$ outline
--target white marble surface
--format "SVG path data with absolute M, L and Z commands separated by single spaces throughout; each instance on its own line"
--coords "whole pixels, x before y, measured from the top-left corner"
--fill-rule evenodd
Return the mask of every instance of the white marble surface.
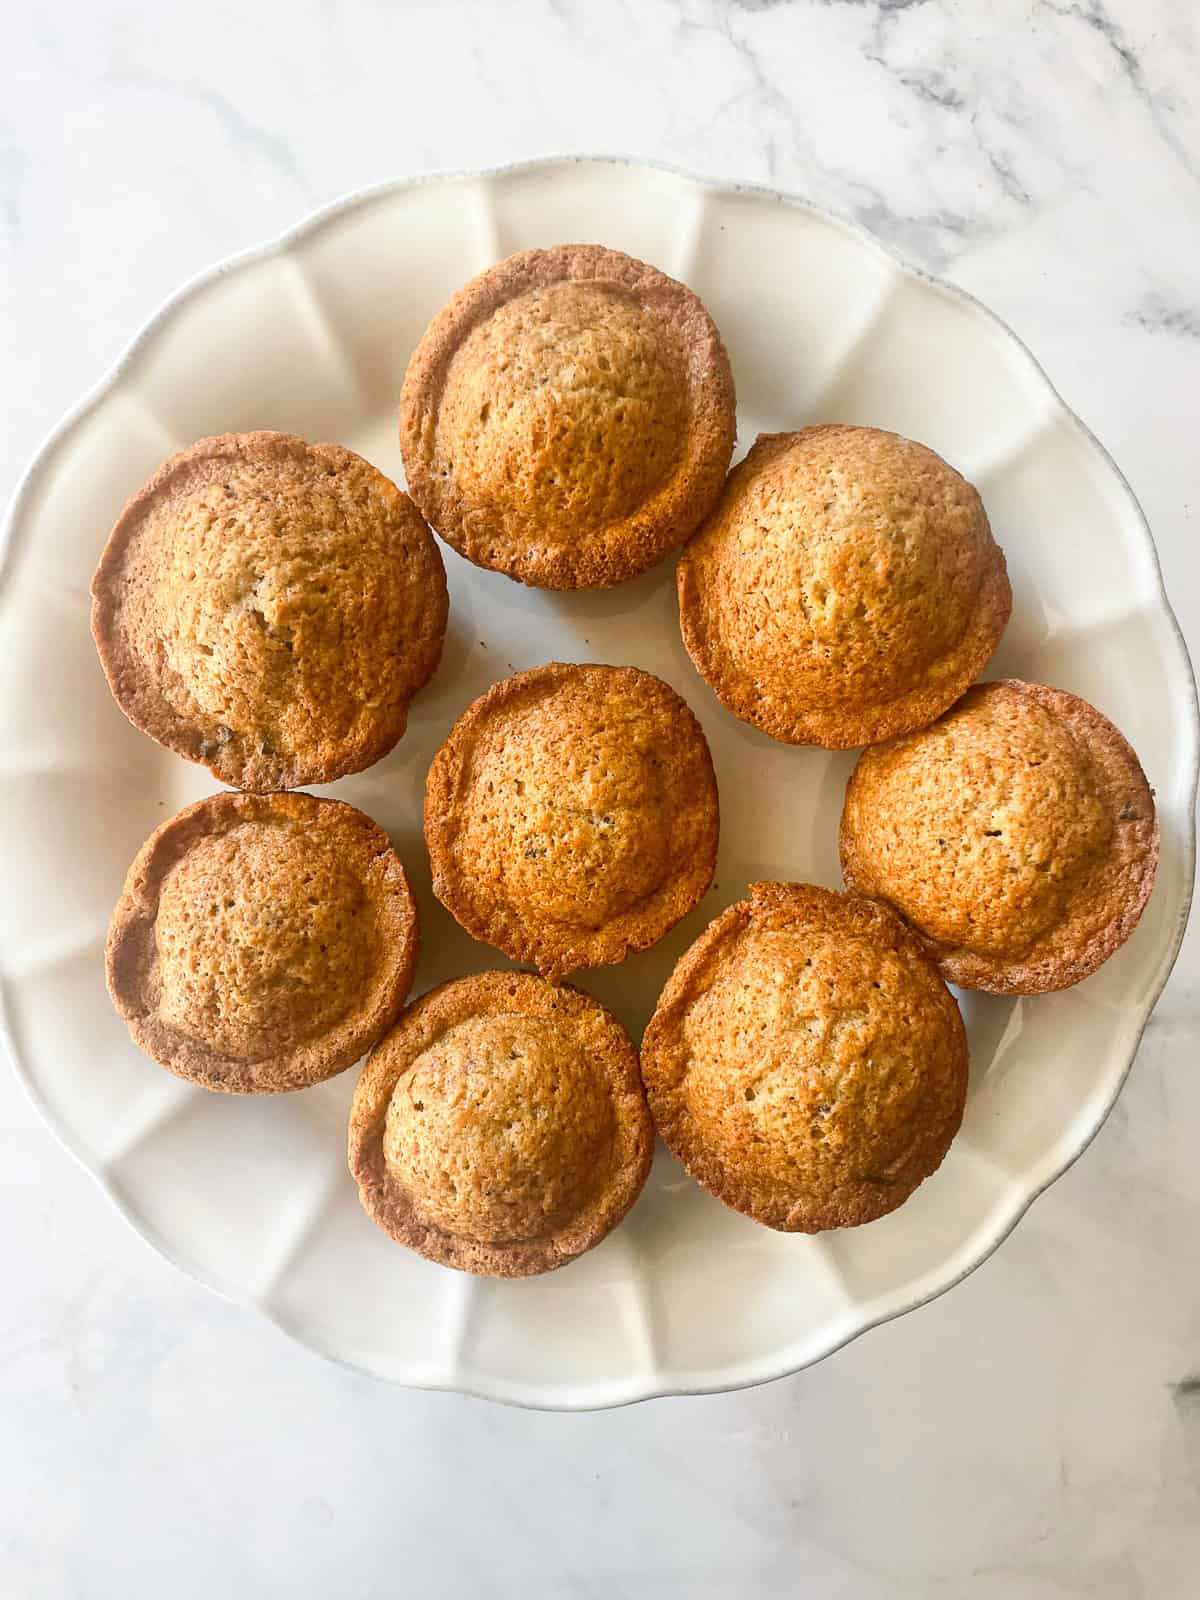
M 1123 1096 L 1093 1147 L 973 1278 L 934 1305 L 868 1336 L 814 1370 L 758 1391 L 573 1417 L 521 1413 L 458 1397 L 395 1392 L 330 1367 L 174 1273 L 138 1241 L 43 1129 L 7 1073 L 0 1073 L 0 1593 L 16 1597 L 311 1596 L 820 1596 L 824 1600 L 915 1600 L 915 1596 L 1193 1600 L 1200 1577 L 1200 938 L 1191 934 Z M 343 190 L 394 175 L 571 151 L 629 151 L 716 175 L 777 184 L 856 216 L 910 256 L 979 294 L 1017 329 L 1130 476 L 1157 536 L 1169 591 L 1195 654 L 1200 648 L 1200 558 L 1196 557 L 1196 387 L 1200 364 L 1200 48 L 1196 7 L 1178 0 L 586 0 L 149 4 L 144 0 L 8 0 L 0 13 L 0 492 L 6 494 L 44 433 L 177 282 L 218 257 L 264 238 Z

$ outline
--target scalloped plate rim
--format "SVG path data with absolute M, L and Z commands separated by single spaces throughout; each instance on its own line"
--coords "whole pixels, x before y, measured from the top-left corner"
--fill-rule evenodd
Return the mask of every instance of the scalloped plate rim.
M 126 370 L 174 311 L 225 275 L 286 253 L 324 226 L 377 199 L 415 189 L 472 180 L 485 181 L 585 164 L 664 174 L 716 194 L 749 195 L 799 209 L 840 230 L 911 278 L 970 308 L 1013 344 L 1043 385 L 1054 408 L 1078 430 L 1118 482 L 1131 508 L 1155 582 L 1157 603 L 1178 645 L 1191 732 L 1183 866 L 1185 883 L 1177 925 L 1160 958 L 1157 979 L 1112 1093 L 1081 1140 L 1064 1157 L 1053 1151 L 1043 1162 L 1045 1168 L 989 1232 L 985 1245 L 928 1293 L 902 1297 L 798 1363 L 785 1360 L 767 1370 L 708 1383 L 655 1384 L 633 1379 L 626 1392 L 615 1382 L 594 1383 L 580 1394 L 544 1390 L 521 1380 L 443 1381 L 413 1371 L 400 1378 L 385 1377 L 298 1328 L 253 1294 L 233 1287 L 186 1258 L 128 1205 L 97 1159 L 49 1107 L 21 1060 L 8 1018 L 5 975 L 0 975 L 0 1042 L 27 1097 L 60 1145 L 85 1169 L 140 1238 L 174 1268 L 230 1302 L 251 1307 L 295 1343 L 344 1368 L 377 1381 L 435 1392 L 452 1392 L 533 1410 L 580 1411 L 616 1408 L 644 1400 L 732 1392 L 790 1376 L 825 1359 L 865 1333 L 941 1297 L 991 1257 L 1038 1198 L 1079 1159 L 1105 1123 L 1127 1079 L 1146 1028 L 1177 959 L 1187 925 L 1195 886 L 1197 785 L 1200 781 L 1200 701 L 1188 648 L 1165 588 L 1159 556 L 1146 516 L 1128 480 L 1104 445 L 1066 402 L 1022 338 L 999 315 L 965 289 L 915 265 L 853 220 L 803 197 L 760 184 L 707 177 L 666 162 L 625 155 L 571 154 L 536 158 L 479 169 L 441 171 L 388 180 L 351 191 L 318 208 L 268 241 L 234 253 L 195 274 L 159 304 L 103 375 L 48 433 L 14 488 L 0 526 L 0 612 L 9 590 L 15 529 L 29 499 L 51 466 L 59 446 L 117 387 Z

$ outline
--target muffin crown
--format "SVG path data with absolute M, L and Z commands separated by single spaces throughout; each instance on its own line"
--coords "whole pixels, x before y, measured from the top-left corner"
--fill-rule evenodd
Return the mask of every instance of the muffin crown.
M 303 1087 L 343 1070 L 361 1055 L 395 1019 L 411 984 L 418 944 L 416 909 L 401 865 L 383 829 L 348 804 L 301 794 L 247 795 L 224 792 L 188 807 L 157 829 L 134 860 L 112 919 L 105 957 L 110 994 L 138 1046 L 173 1073 L 211 1089 L 260 1094 Z
M 893 904 L 920 934 L 947 978 L 966 987 L 1027 994 L 1065 987 L 1094 971 L 1132 932 L 1152 888 L 1159 851 L 1153 797 L 1135 754 L 1119 732 L 1092 706 L 1065 691 L 1010 679 L 976 685 L 932 727 L 864 752 L 847 787 L 839 835 L 846 883 Z
M 711 881 L 717 848 L 718 810 L 714 773 L 703 732 L 685 704 L 666 683 L 639 669 L 553 663 L 503 679 L 464 712 L 432 763 L 426 786 L 425 829 L 437 896 L 468 931 L 554 978 L 577 967 L 607 964 L 654 942 L 698 902 Z
M 930 449 L 896 435 L 868 428 L 821 425 L 790 434 L 763 435 L 729 478 L 719 504 L 681 556 L 678 573 L 681 622 L 686 646 L 702 676 L 733 712 L 780 740 L 841 748 L 867 743 L 929 721 L 955 699 L 994 649 L 1009 615 L 1011 596 L 1004 564 L 976 490 Z
M 521 542 L 544 536 L 568 545 L 629 517 L 665 484 L 685 451 L 688 422 L 687 355 L 680 332 L 668 318 L 647 316 L 644 301 L 620 283 L 561 280 L 525 292 L 473 327 L 447 365 L 434 448 L 461 496 L 477 505 L 496 504 L 504 537 Z
M 568 986 L 553 986 L 527 972 L 490 972 L 445 983 L 412 1005 L 371 1055 L 360 1078 L 351 1112 L 349 1158 L 367 1212 L 390 1236 L 442 1264 L 494 1276 L 522 1276 L 551 1270 L 598 1243 L 629 1210 L 645 1182 L 652 1155 L 653 1133 L 638 1072 L 636 1051 L 621 1025 L 594 999 Z
M 867 900 L 801 884 L 757 883 L 746 900 L 725 910 L 685 954 L 666 986 L 643 1042 L 643 1071 L 652 1113 L 661 1136 L 693 1176 L 725 1203 L 778 1230 L 809 1231 L 864 1222 L 894 1209 L 938 1166 L 961 1120 L 967 1083 L 967 1042 L 956 1004 L 917 941 L 890 910 Z
M 573 245 L 520 253 L 494 266 L 461 289 L 434 319 L 408 365 L 400 408 L 401 445 L 410 492 L 437 532 L 471 561 L 545 588 L 585 588 L 615 584 L 651 566 L 687 539 L 719 494 L 735 437 L 734 391 L 728 360 L 718 332 L 694 293 L 652 267 L 603 246 Z
M 94 580 L 93 630 L 113 695 L 130 720 L 169 749 L 204 764 L 225 783 L 262 791 L 332 780 L 377 761 L 404 732 L 409 701 L 437 668 L 449 606 L 444 571 L 434 540 L 409 498 L 363 459 L 336 445 L 310 445 L 290 435 L 262 432 L 203 440 L 171 459 L 130 502 L 113 530 Z
M 198 838 L 161 878 L 153 933 L 161 1023 L 221 1053 L 250 1061 L 296 1049 L 327 1033 L 368 986 L 371 965 L 380 955 L 366 888 L 358 870 L 340 854 L 341 839 L 326 839 L 294 818 L 274 813 L 269 821 L 255 818 Z
M 610 1094 L 571 1034 L 557 1019 L 500 1013 L 469 1018 L 448 1029 L 413 1060 L 388 1102 L 383 1157 L 390 1173 L 420 1181 L 422 1216 L 451 1233 L 489 1243 L 535 1239 L 560 1228 L 594 1201 L 611 1176 L 615 1123 Z

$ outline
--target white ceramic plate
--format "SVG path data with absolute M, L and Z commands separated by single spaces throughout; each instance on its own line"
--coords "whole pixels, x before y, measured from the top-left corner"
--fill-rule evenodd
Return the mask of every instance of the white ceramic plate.
M 1197 720 L 1194 683 L 1145 523 L 1126 483 L 1014 336 L 971 299 L 904 266 L 863 233 L 802 203 L 616 161 L 563 162 L 387 187 L 330 207 L 271 246 L 220 266 L 181 290 L 41 451 L 11 505 L 0 607 L 0 837 L 7 875 L 0 916 L 4 1034 L 19 1075 L 50 1125 L 157 1250 L 214 1289 L 254 1305 L 307 1345 L 382 1378 L 543 1406 L 585 1407 L 756 1383 L 810 1364 L 858 1333 L 941 1292 L 976 1266 L 1092 1138 L 1115 1098 L 1180 942 L 1192 883 Z M 742 452 L 758 432 L 827 419 L 892 428 L 934 446 L 979 485 L 1014 579 L 1014 618 L 989 672 L 1047 681 L 1093 700 L 1130 735 L 1158 792 L 1164 842 L 1158 885 L 1136 936 L 1100 973 L 1074 991 L 1030 1001 L 964 996 L 973 1071 L 965 1126 L 941 1169 L 898 1213 L 866 1227 L 809 1238 L 760 1229 L 706 1197 L 663 1153 L 631 1218 L 595 1251 L 547 1278 L 494 1284 L 440 1269 L 390 1243 L 362 1214 L 345 1163 L 345 1123 L 355 1072 L 298 1095 L 260 1100 L 209 1095 L 173 1079 L 135 1051 L 105 998 L 101 953 L 108 917 L 133 854 L 154 826 L 212 782 L 132 729 L 110 700 L 88 633 L 88 580 L 122 502 L 169 453 L 205 434 L 270 427 L 346 444 L 401 479 L 394 412 L 406 359 L 433 312 L 461 281 L 516 248 L 597 240 L 647 259 L 696 288 L 723 332 L 734 364 Z M 726 715 L 693 671 L 679 641 L 672 563 L 612 592 L 564 595 L 528 590 L 446 553 L 452 612 L 444 661 L 394 754 L 334 789 L 390 829 L 420 896 L 425 948 L 415 993 L 451 976 L 504 963 L 460 931 L 433 899 L 419 827 L 423 780 L 432 753 L 466 703 L 509 671 L 552 659 L 638 664 L 670 680 L 701 716 L 714 752 L 724 813 L 717 885 L 700 908 L 655 949 L 585 982 L 639 1032 L 678 953 L 754 877 L 800 878 L 837 886 L 836 823 L 852 756 L 779 746 Z

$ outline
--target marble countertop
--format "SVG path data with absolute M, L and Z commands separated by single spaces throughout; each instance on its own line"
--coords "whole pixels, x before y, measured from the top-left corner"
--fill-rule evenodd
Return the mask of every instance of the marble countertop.
M 43 1128 L 9 1073 L 0 1071 L 0 1592 L 22 1599 L 340 1595 L 755 1597 L 1192 1600 L 1200 1584 L 1200 938 L 1192 930 L 1118 1106 L 1092 1147 L 973 1278 L 934 1304 L 863 1338 L 813 1370 L 759 1390 L 577 1417 L 525 1413 L 459 1397 L 395 1391 L 332 1367 L 175 1273 L 140 1242 Z M 1010 321 L 1127 473 L 1156 533 L 1168 588 L 1194 655 L 1200 652 L 1196 399 L 1200 354 L 1200 45 L 1195 7 L 1169 0 L 484 0 L 147 4 L 142 0 L 7 0 L 0 26 L 6 92 L 0 110 L 0 493 L 7 495 L 29 454 L 165 295 L 210 261 L 270 236 L 339 192 L 397 175 L 569 152 L 624 152 L 796 191 L 858 219 L 914 260 L 966 287 Z

